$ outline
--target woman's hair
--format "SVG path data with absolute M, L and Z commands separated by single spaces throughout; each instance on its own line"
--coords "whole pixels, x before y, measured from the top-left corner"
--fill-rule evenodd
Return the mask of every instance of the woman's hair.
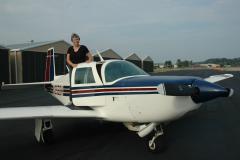
M 78 34 L 74 33 L 72 33 L 71 37 L 71 41 L 73 41 L 73 38 L 78 38 L 80 41 L 80 36 Z

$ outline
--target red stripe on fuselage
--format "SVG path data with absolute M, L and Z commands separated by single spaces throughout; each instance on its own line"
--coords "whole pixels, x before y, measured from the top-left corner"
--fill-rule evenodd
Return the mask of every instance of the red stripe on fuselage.
M 89 89 L 85 90 L 87 89 L 82 90 L 78 90 L 76 91 L 72 90 L 72 94 L 82 93 L 86 93 L 99 92 L 111 92 L 126 91 L 153 91 L 158 89 L 156 88 L 107 88 L 107 89 L 105 88 L 103 89 Z

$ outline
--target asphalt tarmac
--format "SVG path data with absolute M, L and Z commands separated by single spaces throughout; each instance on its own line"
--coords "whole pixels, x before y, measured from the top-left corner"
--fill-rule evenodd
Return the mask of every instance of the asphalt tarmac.
M 234 74 L 234 78 L 219 82 L 222 86 L 234 88 L 235 92 L 234 96 L 230 98 L 220 98 L 206 103 L 198 110 L 188 114 L 184 117 L 176 121 L 171 123 L 167 126 L 165 131 L 168 147 L 165 152 L 158 154 L 149 153 L 144 145 L 143 139 L 140 138 L 133 132 L 128 131 L 122 124 L 118 123 L 101 122 L 89 119 L 53 119 L 55 143 L 50 145 L 37 144 L 34 137 L 34 120 L 4 120 L 0 121 L 0 160 L 11 159 L 18 159 L 51 160 L 55 159 L 59 160 L 63 160 L 67 159 L 72 160 L 78 159 L 85 160 L 99 159 L 110 160 L 124 160 L 128 159 L 135 160 L 154 160 L 158 159 L 165 160 L 187 160 L 191 159 L 198 160 L 240 160 L 240 72 L 227 72 Z M 14 90 L 11 89 L 0 91 L 0 107 L 14 107 L 27 106 L 50 105 L 60 104 L 60 103 L 43 91 L 41 87 L 25 87 Z M 210 75 L 226 73 L 221 71 L 203 70 L 187 70 L 185 71 L 179 71 L 160 73 L 160 75 L 187 75 L 203 77 L 207 77 Z

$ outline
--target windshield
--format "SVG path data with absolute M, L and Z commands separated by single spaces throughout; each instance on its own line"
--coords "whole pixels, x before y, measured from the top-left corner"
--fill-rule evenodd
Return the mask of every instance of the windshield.
M 106 82 L 111 82 L 123 77 L 138 75 L 148 75 L 148 74 L 138 67 L 130 62 L 124 61 L 113 61 L 113 62 L 108 63 L 105 69 L 105 78 Z

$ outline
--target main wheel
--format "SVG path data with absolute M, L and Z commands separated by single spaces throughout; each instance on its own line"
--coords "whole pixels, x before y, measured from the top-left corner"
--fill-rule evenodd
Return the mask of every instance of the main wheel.
M 47 129 L 49 130 L 42 131 L 41 136 L 41 142 L 45 144 L 52 144 L 54 142 L 54 138 L 52 129 Z

